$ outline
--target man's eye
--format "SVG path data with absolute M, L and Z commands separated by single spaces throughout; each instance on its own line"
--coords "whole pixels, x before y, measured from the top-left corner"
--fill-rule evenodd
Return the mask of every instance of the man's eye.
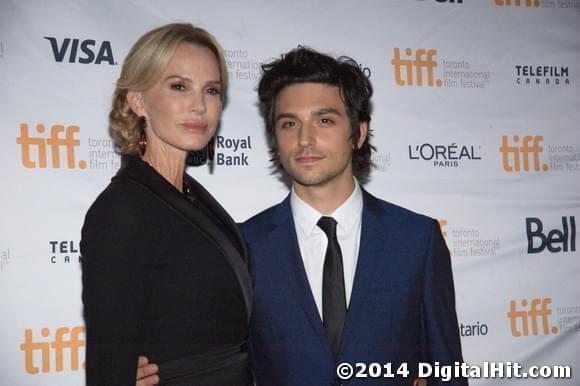
M 295 122 L 291 121 L 285 121 L 287 122 L 282 122 L 280 126 L 282 128 L 288 128 L 293 127 L 295 126 Z
M 334 124 L 334 121 L 332 119 L 326 118 L 322 118 L 320 121 L 321 123 L 325 125 L 329 125 Z

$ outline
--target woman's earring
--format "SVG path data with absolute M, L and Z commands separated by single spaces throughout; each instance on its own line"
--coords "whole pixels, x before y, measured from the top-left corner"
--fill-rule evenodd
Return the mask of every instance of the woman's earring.
M 140 139 L 138 144 L 139 146 L 139 153 L 141 157 L 143 157 L 145 153 L 147 146 L 147 141 L 145 133 L 145 129 L 147 126 L 147 121 L 145 116 L 140 116 L 138 120 L 138 125 L 141 131 Z

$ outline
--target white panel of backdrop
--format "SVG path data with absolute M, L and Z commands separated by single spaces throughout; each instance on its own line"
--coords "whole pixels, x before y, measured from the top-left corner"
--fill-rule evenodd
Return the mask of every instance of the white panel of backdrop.
M 218 138 L 217 163 L 212 175 L 205 166 L 187 171 L 201 181 L 239 222 L 284 198 L 288 189 L 270 173 L 262 121 L 257 111 L 255 87 L 263 63 L 300 44 L 334 55 L 349 55 L 357 61 L 374 85 L 372 130 L 378 151 L 373 156 L 376 166 L 366 188 L 375 195 L 439 219 L 452 257 L 464 357 L 470 365 L 490 361 L 516 361 L 523 365 L 566 365 L 572 368 L 572 379 L 542 379 L 536 385 L 579 384 L 574 371 L 580 371 L 580 255 L 577 250 L 576 216 L 580 216 L 580 0 L 467 0 L 267 1 L 263 0 L 231 1 L 59 1 L 3 0 L 0 4 L 0 181 L 0 383 L 4 385 L 84 385 L 84 332 L 82 315 L 79 255 L 80 229 L 86 209 L 120 166 L 108 133 L 107 117 L 114 84 L 127 51 L 142 33 L 171 21 L 189 21 L 213 32 L 226 50 L 231 87 Z M 499 383 L 523 385 L 534 381 L 519 379 L 478 379 L 471 384 L 486 385 Z

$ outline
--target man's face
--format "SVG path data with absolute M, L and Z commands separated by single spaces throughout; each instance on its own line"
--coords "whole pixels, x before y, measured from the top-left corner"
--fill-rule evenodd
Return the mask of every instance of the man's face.
M 275 132 L 281 163 L 286 172 L 290 175 L 296 187 L 335 187 L 351 185 L 353 176 L 351 159 L 354 146 L 352 142 L 350 121 L 338 87 L 319 83 L 300 83 L 284 87 L 277 96 L 275 107 Z M 361 146 L 366 137 L 367 127 L 366 123 L 360 125 L 361 135 L 357 147 Z

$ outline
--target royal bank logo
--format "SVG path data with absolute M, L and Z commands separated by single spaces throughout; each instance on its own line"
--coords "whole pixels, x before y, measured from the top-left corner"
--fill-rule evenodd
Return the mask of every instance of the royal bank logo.
M 48 131 L 44 124 L 36 124 L 34 136 L 30 132 L 29 124 L 24 123 L 20 123 L 20 136 L 16 138 L 16 142 L 21 148 L 21 162 L 24 167 L 29 169 L 42 168 L 40 169 L 48 168 L 57 169 L 61 168 L 76 169 L 74 168 L 84 169 L 88 166 L 85 160 L 76 161 L 76 150 L 80 145 L 80 140 L 76 137 L 81 128 L 77 125 L 70 125 L 66 126 L 61 124 L 52 125 Z
M 551 229 L 545 229 L 544 223 L 540 218 L 532 217 L 526 217 L 527 253 L 532 254 L 540 253 L 547 249 L 549 253 L 572 252 L 576 252 L 576 231 L 575 216 L 563 216 L 561 219 L 561 228 Z
M 24 340 L 20 345 L 20 349 L 24 354 L 24 361 L 25 371 L 29 374 L 33 374 L 57 372 L 62 372 L 66 370 L 75 371 L 85 368 L 85 362 L 80 360 L 84 357 L 85 338 L 84 340 L 85 328 L 81 326 L 71 328 L 67 327 L 59 327 L 52 331 L 48 328 L 43 328 L 38 331 L 31 329 L 25 329 L 24 334 Z
M 467 161 L 476 161 L 481 160 L 481 145 L 459 145 L 455 142 L 447 145 L 443 144 L 435 144 L 425 143 L 417 145 L 409 145 L 408 150 L 409 160 L 416 160 L 427 161 L 434 167 L 458 167 Z
M 556 334 L 560 331 L 557 326 L 552 325 L 550 316 L 552 315 L 551 305 L 552 301 L 551 298 L 535 298 L 530 301 L 523 299 L 519 301 L 513 300 L 510 301 L 510 307 L 507 315 L 509 322 L 511 335 L 515 337 L 523 337 Z
M 230 166 L 245 167 L 250 165 L 249 158 L 249 153 L 252 149 L 252 142 L 250 136 L 239 138 L 231 138 L 217 135 L 216 138 L 216 164 L 223 166 Z
M 80 262 L 81 258 L 79 246 L 78 242 L 73 240 L 52 240 L 48 241 L 50 253 L 50 264 L 68 264 L 72 262 Z
M 42 37 L 51 43 L 50 45 L 55 61 L 61 63 L 100 64 L 117 65 L 114 59 L 110 41 L 106 41 L 99 42 L 95 40 L 91 39 L 82 40 L 77 38 L 64 38 L 60 41 L 55 37 Z
M 6 271 L 11 261 L 11 252 L 9 248 L 0 251 L 0 273 L 2 273 Z
M 502 156 L 502 164 L 504 171 L 512 173 L 515 172 L 545 172 L 549 171 L 549 165 L 542 162 L 542 154 L 544 150 L 542 144 L 543 136 L 537 135 L 528 135 L 521 137 L 517 135 L 512 136 L 511 141 L 508 135 L 503 135 L 499 151 Z
M 570 85 L 569 74 L 569 66 L 537 65 L 515 65 L 516 84 L 524 86 L 530 86 L 553 85 L 557 86 L 562 85 Z

